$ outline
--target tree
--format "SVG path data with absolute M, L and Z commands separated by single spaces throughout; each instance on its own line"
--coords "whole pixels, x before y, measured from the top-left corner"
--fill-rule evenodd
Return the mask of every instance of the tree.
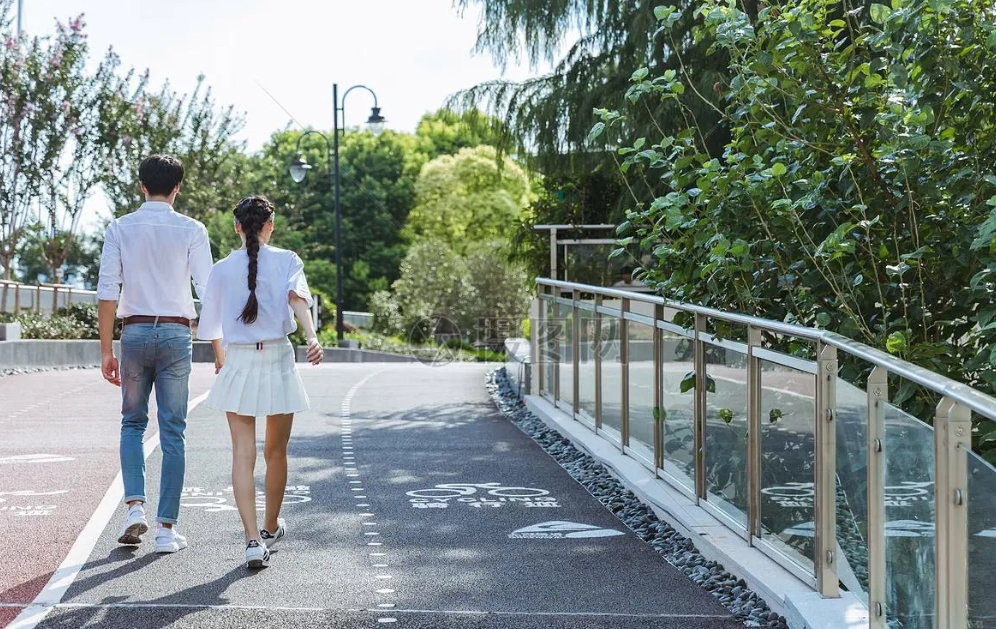
M 131 71 L 120 83 L 115 93 L 115 116 L 121 140 L 111 158 L 115 176 L 104 185 L 114 214 L 119 216 L 135 209 L 144 201 L 138 179 L 138 165 L 144 157 L 156 153 L 169 153 L 184 163 L 185 177 L 175 204 L 177 210 L 205 222 L 214 212 L 226 213 L 243 197 L 249 194 L 244 183 L 246 163 L 243 143 L 235 138 L 244 127 L 244 118 L 231 106 L 219 107 L 205 83 L 205 76 L 200 76 L 192 95 L 176 94 L 167 81 L 157 92 L 150 92 L 148 72 L 136 77 Z
M 11 278 L 12 264 L 33 213 L 39 208 L 47 221 L 49 242 L 44 251 L 55 281 L 71 246 L 80 211 L 88 194 L 104 175 L 106 156 L 113 146 L 113 137 L 103 132 L 108 125 L 105 104 L 117 60 L 110 52 L 91 74 L 87 69 L 87 46 L 81 17 L 59 25 L 54 37 L 13 37 L 10 28 L 12 4 L 9 0 L 0 0 L 0 38 L 5 42 L 0 48 L 0 217 L 0 262 L 7 278 Z
M 621 227 L 626 242 L 653 247 L 657 264 L 644 277 L 668 297 L 813 326 L 830 328 L 945 375 L 990 391 L 996 386 L 996 304 L 996 116 L 992 102 L 977 95 L 996 93 L 996 16 L 990 3 L 979 0 L 911 0 L 898 9 L 879 4 L 841 9 L 837 0 L 794 0 L 752 16 L 723 1 L 707 0 L 700 7 L 705 37 L 730 56 L 732 78 L 720 114 L 732 133 L 721 160 L 714 157 L 695 119 L 677 133 L 611 137 L 631 176 L 658 178 L 667 191 L 640 196 Z M 637 100 L 668 100 L 681 108 L 704 97 L 683 87 L 689 79 L 676 71 L 657 75 L 639 71 L 628 91 Z M 912 383 L 896 381 L 892 402 L 929 421 L 935 401 Z M 868 366 L 843 356 L 841 376 L 859 384 Z M 597 132 L 615 125 L 627 112 L 605 110 Z M 664 34 L 680 19 L 672 9 L 658 12 Z
M 400 277 L 393 286 L 405 330 L 426 332 L 424 323 L 440 316 L 454 323 L 461 330 L 468 329 L 472 324 L 473 313 L 467 306 L 474 290 L 469 279 L 464 259 L 453 251 L 447 244 L 437 240 L 426 240 L 414 244 L 408 252 L 401 265 Z
M 416 135 L 422 142 L 421 149 L 429 155 L 435 156 L 455 154 L 462 149 L 476 147 L 482 145 L 493 145 L 497 143 L 504 132 L 499 121 L 474 108 L 461 112 L 445 108 L 423 116 L 417 128 Z
M 411 135 L 386 131 L 378 137 L 368 133 L 347 133 L 340 139 L 341 186 L 345 309 L 364 309 L 372 292 L 387 289 L 399 276 L 399 268 L 408 248 L 400 233 L 413 205 L 415 180 L 427 157 L 419 148 L 417 139 Z M 334 244 L 334 196 L 331 176 L 326 167 L 326 144 L 320 137 L 312 136 L 303 140 L 301 149 L 309 163 L 316 167 L 302 184 L 293 183 L 288 173 L 288 166 L 297 157 L 295 146 L 301 132 L 275 133 L 260 154 L 252 159 L 250 171 L 253 191 L 268 196 L 277 206 L 279 225 L 273 243 L 297 250 L 309 264 L 309 281 L 329 295 L 335 295 Z
M 467 256 L 465 262 L 469 282 L 473 289 L 468 301 L 468 308 L 474 324 L 474 330 L 478 340 L 489 345 L 492 350 L 503 351 L 505 337 L 519 334 L 522 321 L 527 318 L 530 298 L 533 291 L 528 282 L 528 277 L 522 265 L 509 262 L 504 243 L 499 240 L 478 248 Z
M 506 0 L 457 0 L 460 11 L 479 5 L 483 13 L 477 38 L 477 51 L 490 53 L 496 64 L 526 58 L 535 70 L 543 62 L 553 63 L 553 70 L 543 76 L 518 83 L 502 79 L 478 85 L 457 95 L 452 101 L 466 107 L 479 107 L 501 119 L 505 131 L 500 149 L 528 146 L 529 166 L 545 174 L 586 174 L 612 157 L 588 140 L 596 108 L 620 108 L 626 105 L 629 75 L 645 67 L 656 76 L 667 70 L 685 69 L 692 87 L 715 100 L 713 85 L 726 85 L 726 54 L 708 54 L 711 42 L 694 34 L 701 23 L 694 0 L 682 0 L 678 5 L 680 20 L 674 25 L 672 38 L 647 46 L 648 38 L 658 27 L 654 12 L 658 2 L 645 0 L 544 0 L 529 2 Z M 664 131 L 675 129 L 691 116 L 700 123 L 717 154 L 727 138 L 711 103 L 694 103 L 682 111 L 669 102 L 647 100 L 631 110 L 625 122 L 628 131 L 637 137 L 652 132 L 658 125 Z M 557 56 L 566 44 L 566 54 Z
M 423 166 L 415 187 L 416 205 L 409 216 L 407 230 L 412 239 L 434 239 L 445 243 L 458 253 L 464 253 L 478 244 L 506 235 L 510 225 L 518 222 L 530 200 L 530 182 L 524 170 L 506 156 L 499 162 L 495 148 L 486 146 L 461 149 L 455 156 L 445 155 L 437 158 Z
M 51 237 L 47 229 L 43 224 L 35 222 L 28 225 L 18 250 L 15 266 L 17 269 L 16 280 L 31 284 L 56 282 L 46 248 L 51 246 Z M 99 264 L 101 237 L 97 233 L 75 238 L 65 246 L 65 259 L 59 270 L 58 280 L 63 283 L 79 283 L 90 289 L 95 289 Z M 66 239 L 64 234 L 60 237 Z

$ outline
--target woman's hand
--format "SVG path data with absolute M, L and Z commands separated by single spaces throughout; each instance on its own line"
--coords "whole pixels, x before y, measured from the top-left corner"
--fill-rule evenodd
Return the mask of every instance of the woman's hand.
M 321 363 L 323 358 L 323 349 L 317 338 L 313 338 L 308 341 L 308 347 L 307 358 L 308 362 L 314 365 L 317 365 Z
M 226 354 L 224 350 L 220 350 L 219 352 L 216 352 L 215 365 L 215 370 L 216 376 L 224 366 L 226 359 Z

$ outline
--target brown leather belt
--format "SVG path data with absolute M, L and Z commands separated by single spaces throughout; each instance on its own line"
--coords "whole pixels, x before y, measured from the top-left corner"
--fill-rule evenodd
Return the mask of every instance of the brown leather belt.
M 160 317 L 145 315 L 135 315 L 123 318 L 123 325 L 138 324 L 178 324 L 190 327 L 191 322 L 188 318 L 172 316 L 160 316 Z

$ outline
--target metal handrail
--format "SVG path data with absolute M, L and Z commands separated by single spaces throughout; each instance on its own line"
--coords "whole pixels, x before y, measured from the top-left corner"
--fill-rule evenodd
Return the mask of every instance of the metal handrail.
M 823 330 L 736 313 L 732 313 L 708 307 L 669 300 L 661 296 L 610 288 L 605 288 L 538 277 L 536 283 L 541 286 L 553 287 L 562 291 L 583 292 L 609 297 L 658 305 L 731 323 L 758 328 L 764 331 L 792 336 L 826 344 L 842 350 L 851 355 L 883 368 L 896 375 L 950 398 L 991 419 L 996 420 L 996 398 L 978 391 L 967 385 L 834 332 Z

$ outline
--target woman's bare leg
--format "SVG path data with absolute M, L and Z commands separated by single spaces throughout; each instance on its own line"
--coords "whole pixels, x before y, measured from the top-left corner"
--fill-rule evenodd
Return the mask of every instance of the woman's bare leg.
M 227 414 L 232 438 L 233 450 L 232 481 L 235 500 L 245 531 L 247 543 L 252 540 L 260 541 L 256 507 L 256 493 L 254 479 L 254 469 L 257 455 L 256 442 L 255 417 L 245 416 L 230 412 Z
M 270 532 L 276 532 L 278 525 L 278 520 L 287 483 L 287 450 L 294 414 L 281 414 L 267 416 L 266 434 L 264 449 L 264 456 L 266 464 L 265 487 L 265 507 L 264 528 Z

